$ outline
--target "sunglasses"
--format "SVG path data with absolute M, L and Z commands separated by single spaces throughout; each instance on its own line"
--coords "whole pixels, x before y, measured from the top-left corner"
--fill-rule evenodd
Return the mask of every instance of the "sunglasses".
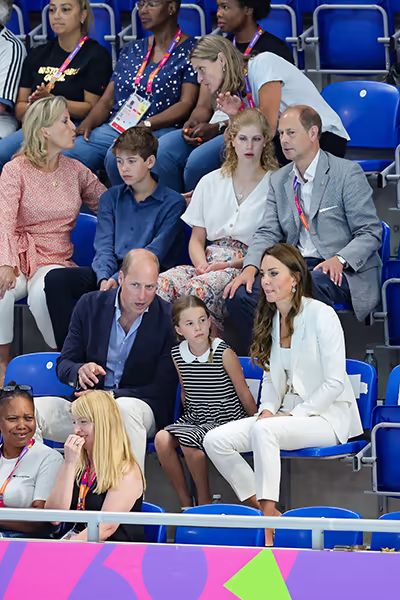
M 0 389 L 0 397 L 14 392 L 17 391 L 23 391 L 32 394 L 32 386 L 28 385 L 20 385 L 17 384 L 13 385 L 7 385 L 1 388 Z

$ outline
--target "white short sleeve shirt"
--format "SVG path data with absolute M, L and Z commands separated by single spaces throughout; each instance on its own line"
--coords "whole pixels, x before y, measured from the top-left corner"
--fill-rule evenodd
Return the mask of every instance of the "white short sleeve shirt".
M 22 459 L 5 490 L 4 497 L 4 503 L 6 507 L 13 508 L 29 508 L 35 500 L 47 500 L 48 497 L 54 485 L 57 474 L 63 460 L 61 454 L 55 450 L 48 447 L 37 441 Z M 17 461 L 17 458 L 7 459 L 2 456 L 0 458 L 0 487 L 9 475 Z
M 266 173 L 264 177 L 243 202 L 239 205 L 236 199 L 231 176 L 222 176 L 221 168 L 207 174 L 200 180 L 194 191 L 190 204 L 182 216 L 183 221 L 189 225 L 205 228 L 207 233 L 207 238 L 210 242 L 223 238 L 230 238 L 249 246 L 255 231 L 265 222 L 266 200 L 269 188 L 270 173 Z
M 316 110 L 322 119 L 322 132 L 330 132 L 346 139 L 350 139 L 339 116 L 328 104 L 323 98 L 311 80 L 296 67 L 281 57 L 269 52 L 264 52 L 249 60 L 248 69 L 248 75 L 255 105 L 259 107 L 259 91 L 264 84 L 272 82 L 280 81 L 282 86 L 280 108 L 280 114 L 289 106 L 297 104 L 310 106 Z

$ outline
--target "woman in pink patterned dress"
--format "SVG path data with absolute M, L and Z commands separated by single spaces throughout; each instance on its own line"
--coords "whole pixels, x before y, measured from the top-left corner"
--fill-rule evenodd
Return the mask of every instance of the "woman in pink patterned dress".
M 62 266 L 72 266 L 73 247 L 70 236 L 83 202 L 96 212 L 99 199 L 105 188 L 91 171 L 77 161 L 63 156 L 62 152 L 73 147 L 75 138 L 75 127 L 70 119 L 65 98 L 59 96 L 45 98 L 34 103 L 26 113 L 23 124 L 24 141 L 20 151 L 4 168 L 0 180 L 0 212 L 1 218 L 0 241 L 0 384 L 2 384 L 6 367 L 10 359 L 10 352 L 13 335 L 13 313 L 15 301 L 27 296 L 28 305 L 47 344 L 52 348 L 56 347 L 44 293 L 44 277 L 51 269 Z
M 214 327 L 221 331 L 223 320 L 223 291 L 226 286 L 240 271 L 247 248 L 256 230 L 263 222 L 269 183 L 270 171 L 277 168 L 277 162 L 274 155 L 270 132 L 266 119 L 258 109 L 246 109 L 233 119 L 226 133 L 226 157 L 221 169 L 213 171 L 202 178 L 196 187 L 189 205 L 181 218 L 193 228 L 189 244 L 189 253 L 193 266 L 184 265 L 175 267 L 161 274 L 158 281 L 158 294 L 164 299 L 171 302 L 182 295 L 196 295 L 204 301 L 210 311 Z

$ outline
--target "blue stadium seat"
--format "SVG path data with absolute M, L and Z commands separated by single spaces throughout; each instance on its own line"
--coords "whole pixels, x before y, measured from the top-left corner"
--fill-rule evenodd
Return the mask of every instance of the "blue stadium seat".
M 374 551 L 380 551 L 387 548 L 396 550 L 398 553 L 400 550 L 400 532 L 393 533 L 389 532 L 373 532 L 371 538 L 371 542 L 370 549 Z M 392 512 L 380 516 L 378 520 L 400 520 L 400 512 Z
M 357 401 L 363 428 L 368 431 L 371 427 L 371 415 L 377 401 L 377 375 L 375 369 L 370 365 L 359 360 L 348 359 L 346 362 L 346 372 L 360 382 L 359 396 Z M 322 448 L 316 447 L 302 449 L 291 451 L 281 451 L 281 458 L 340 458 L 349 457 L 360 452 L 367 446 L 368 442 L 363 439 L 351 440 L 346 443 Z
M 14 381 L 19 384 L 32 386 L 34 396 L 68 396 L 74 391 L 71 387 L 61 382 L 58 378 L 56 372 L 56 361 L 59 356 L 59 352 L 41 352 L 15 356 L 8 365 L 5 376 L 5 382 Z
M 371 436 L 371 457 L 365 458 L 362 462 L 365 464 L 372 464 L 372 492 L 380 495 L 384 497 L 400 497 L 400 405 L 388 405 L 378 406 L 374 409 Z M 397 394 L 393 396 L 392 400 L 398 400 L 399 382 L 399 367 L 395 373 L 391 373 L 391 381 L 388 385 L 388 390 L 391 385 L 397 389 Z
M 391 232 L 389 225 L 386 222 L 382 221 L 382 241 L 381 246 L 379 250 L 379 255 L 382 261 L 381 285 L 383 286 L 384 283 L 387 278 L 387 265 L 390 259 L 390 254 Z M 335 304 L 334 309 L 339 312 L 342 311 L 352 311 L 352 307 L 350 305 L 342 304 Z M 376 318 L 376 314 L 374 311 L 374 318 Z
M 304 68 L 304 58 L 303 53 L 299 54 L 299 40 L 298 36 L 302 29 L 302 16 L 298 4 L 298 0 L 285 0 L 282 2 L 271 4 L 271 9 L 269 15 L 265 18 L 259 21 L 260 26 L 266 31 L 285 41 L 291 49 L 296 66 L 300 68 Z
M 167 531 L 165 525 L 145 525 L 144 527 L 145 541 L 148 543 L 167 543 Z M 142 506 L 142 512 L 157 513 L 165 513 L 165 510 L 161 506 L 151 503 L 143 501 Z
M 371 74 L 386 73 L 389 69 L 393 54 L 390 49 L 391 37 L 394 33 L 393 15 L 390 7 L 386 0 L 378 0 L 372 4 L 361 0 L 342 0 L 338 2 L 331 0 L 321 0 L 314 11 L 313 16 L 313 34 L 306 37 L 305 42 L 315 46 L 315 56 L 316 68 L 308 71 L 313 72 L 347 74 Z
M 400 92 L 396 87 L 382 82 L 357 80 L 359 81 L 345 81 L 333 83 L 324 88 L 322 95 L 328 104 L 337 112 L 350 136 L 346 158 L 355 159 L 365 172 L 380 172 L 393 162 L 395 149 L 400 142 Z M 371 115 L 375 116 L 371 120 Z
M 312 506 L 289 510 L 282 514 L 282 518 L 287 517 L 301 517 L 308 518 L 312 517 L 333 518 L 361 519 L 361 514 L 347 509 L 327 506 Z M 311 530 L 275 529 L 274 547 L 297 548 L 312 548 L 312 537 Z M 362 544 L 363 536 L 362 532 L 342 531 L 324 531 L 324 549 L 331 549 L 335 546 L 352 545 L 358 545 Z
M 24 42 L 25 42 L 27 33 L 30 29 L 30 24 L 28 8 L 25 0 L 15 0 L 13 4 L 13 9 L 9 20 L 5 26 Z
M 254 546 L 261 547 L 265 545 L 265 534 L 263 528 L 230 528 L 178 526 L 175 535 L 175 544 L 213 545 L 240 546 Z M 219 514 L 223 520 L 223 515 L 236 515 L 263 516 L 262 512 L 258 510 L 244 505 L 226 504 L 211 504 L 187 508 L 183 514 Z
M 379 321 L 382 320 L 384 325 L 384 346 L 388 348 L 400 348 L 400 247 L 397 258 L 388 260 L 383 264 L 382 273 L 382 311 L 378 311 L 374 312 L 374 319 Z

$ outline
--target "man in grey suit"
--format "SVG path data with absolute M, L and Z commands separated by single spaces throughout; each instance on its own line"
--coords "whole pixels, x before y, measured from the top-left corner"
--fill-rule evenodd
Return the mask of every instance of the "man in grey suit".
M 285 242 L 297 246 L 306 260 L 312 277 L 314 297 L 330 305 L 339 304 L 351 304 L 358 320 L 363 320 L 380 302 L 380 275 L 381 263 L 378 253 L 381 243 L 382 228 L 376 212 L 372 197 L 372 190 L 361 168 L 355 163 L 332 155 L 320 149 L 321 118 L 311 107 L 296 105 L 288 108 L 282 115 L 279 122 L 279 133 L 283 154 L 292 162 L 272 174 L 265 218 L 265 224 L 258 229 L 249 248 L 241 274 L 228 285 L 224 292 L 227 308 L 241 343 L 240 351 L 244 351 L 250 341 L 253 317 L 260 289 L 257 273 L 264 250 L 278 242 Z

